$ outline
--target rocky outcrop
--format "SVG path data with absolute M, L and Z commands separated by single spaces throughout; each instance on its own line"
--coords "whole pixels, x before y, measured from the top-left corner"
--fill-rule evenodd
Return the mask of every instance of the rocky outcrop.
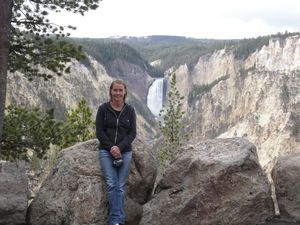
M 134 141 L 133 161 L 129 176 L 126 194 L 126 204 L 127 224 L 131 225 L 172 224 L 178 225 L 187 224 L 202 225 L 233 224 L 237 225 L 244 224 L 262 224 L 267 218 L 271 218 L 274 214 L 273 205 L 270 193 L 270 185 L 258 162 L 255 146 L 245 139 L 235 138 L 233 139 L 217 139 L 191 143 L 183 149 L 181 154 L 170 166 L 156 188 L 155 195 L 150 199 L 155 178 L 157 166 L 150 150 L 139 140 Z M 28 222 L 32 225 L 92 224 L 103 225 L 107 224 L 107 203 L 105 183 L 100 170 L 96 148 L 98 140 L 91 140 L 63 150 L 60 155 L 55 166 L 42 186 L 31 205 L 28 214 Z
M 183 153 L 170 165 L 162 179 L 157 186 L 155 195 L 149 202 L 144 205 L 143 217 L 140 225 L 165 225 L 169 224 L 178 225 L 188 224 L 199 225 L 229 225 L 262 224 L 268 218 L 272 217 L 274 213 L 270 190 L 270 185 L 267 178 L 258 162 L 255 146 L 244 139 L 234 138 L 236 139 L 221 139 L 207 140 L 195 143 L 183 149 Z
M 300 152 L 295 154 L 291 154 L 284 157 L 280 157 L 274 167 L 272 173 L 272 177 L 274 182 L 277 199 L 281 218 L 283 218 L 287 220 L 300 222 L 300 207 L 299 209 L 300 201 L 300 182 L 299 178 L 300 170 Z
M 24 225 L 25 221 L 28 203 L 29 195 L 28 184 L 28 180 L 25 171 L 25 163 L 20 162 L 18 163 L 13 163 L 4 161 L 0 161 L 0 225 Z
M 63 150 L 59 158 L 56 165 L 41 187 L 36 197 L 30 205 L 28 221 L 33 225 L 61 225 L 65 224 L 80 225 L 85 224 L 94 225 L 107 224 L 107 201 L 105 183 L 100 170 L 98 159 L 97 140 L 91 140 Z M 129 225 L 136 225 L 142 216 L 142 205 L 150 196 L 154 183 L 156 175 L 156 168 L 155 163 L 148 150 L 142 142 L 136 140 L 133 145 L 134 146 L 133 161 L 128 182 L 126 204 L 127 221 Z

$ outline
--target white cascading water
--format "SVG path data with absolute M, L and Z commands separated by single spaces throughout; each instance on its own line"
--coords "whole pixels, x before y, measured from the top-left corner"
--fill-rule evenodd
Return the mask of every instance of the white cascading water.
M 150 110 L 153 114 L 154 116 L 158 117 L 160 111 L 163 105 L 163 82 L 164 78 L 157 78 L 152 84 L 149 89 L 147 97 L 147 105 Z

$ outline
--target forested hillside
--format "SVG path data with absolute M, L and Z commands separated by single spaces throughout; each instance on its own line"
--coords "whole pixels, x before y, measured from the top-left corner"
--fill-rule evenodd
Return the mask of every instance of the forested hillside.
M 103 65 L 107 68 L 111 62 L 118 58 L 140 67 L 147 71 L 148 75 L 155 77 L 159 77 L 163 75 L 161 71 L 150 65 L 148 61 L 142 57 L 138 51 L 130 46 L 124 43 L 118 42 L 112 39 L 99 39 L 81 38 L 77 38 L 72 40 L 74 42 L 83 46 L 84 50 L 91 56 L 93 57 Z M 89 63 L 88 60 L 81 61 L 86 65 Z
M 206 55 L 211 55 L 214 51 L 225 48 L 233 50 L 236 59 L 244 59 L 252 53 L 261 49 L 264 45 L 268 45 L 270 38 L 278 38 L 282 43 L 286 38 L 286 37 L 298 34 L 299 33 L 281 33 L 253 38 L 228 40 L 204 39 L 199 39 L 174 36 L 159 36 L 159 35 L 143 37 L 126 37 L 99 39 L 83 38 L 74 38 L 70 40 L 76 43 L 82 45 L 86 52 L 105 66 L 117 58 L 123 59 L 131 63 L 139 66 L 147 71 L 152 77 L 161 77 L 165 71 L 172 67 L 177 68 L 181 65 L 186 64 L 190 70 L 194 67 L 200 57 Z M 149 64 L 155 61 L 160 61 L 154 67 Z M 84 60 L 83 63 L 87 64 L 88 60 Z

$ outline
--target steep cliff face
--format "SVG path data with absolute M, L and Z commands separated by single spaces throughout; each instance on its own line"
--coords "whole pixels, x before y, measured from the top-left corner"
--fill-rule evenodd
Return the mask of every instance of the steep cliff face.
M 235 59 L 233 52 L 228 50 L 217 51 L 210 56 L 201 57 L 193 70 L 188 72 L 180 68 L 175 72 L 179 79 L 183 78 L 184 82 L 178 82 L 178 88 L 184 93 L 194 92 L 194 97 L 189 99 L 189 107 L 187 107 L 187 117 L 190 125 L 186 127 L 195 139 L 222 137 L 245 137 L 257 146 L 260 163 L 267 169 L 273 165 L 273 161 L 277 156 L 300 150 L 299 122 L 300 106 L 300 36 L 288 37 L 285 41 L 271 40 L 268 46 L 264 46 L 261 50 L 255 52 L 244 60 Z M 204 90 L 204 84 L 210 86 Z
M 99 104 L 109 99 L 109 87 L 111 83 L 116 77 L 121 78 L 128 84 L 129 97 L 135 104 L 140 105 L 144 104 L 146 97 L 148 87 L 151 81 L 151 78 L 147 73 L 139 71 L 134 73 L 137 69 L 134 65 L 124 62 L 124 72 L 113 77 L 109 75 L 103 66 L 97 61 L 90 57 L 88 58 L 89 66 L 76 62 L 72 62 L 71 69 L 71 73 L 60 77 L 55 76 L 54 78 L 46 82 L 40 79 L 36 79 L 30 83 L 22 74 L 17 73 L 13 74 L 9 74 L 8 80 L 7 97 L 7 104 L 13 103 L 19 105 L 24 105 L 43 108 L 55 108 L 56 117 L 62 119 L 66 111 L 76 106 L 82 96 L 84 97 L 93 111 L 95 117 Z M 155 132 L 151 125 L 147 122 L 143 116 L 138 115 L 138 129 L 140 130 L 139 134 L 142 139 L 147 139 L 152 136 Z M 134 84 L 131 76 L 133 76 L 136 81 Z M 117 68 L 113 64 L 111 68 Z M 122 66 L 120 61 L 118 67 Z M 144 132 L 146 127 L 148 132 Z M 138 79 L 139 74 L 142 77 Z M 141 111 L 137 110 L 139 115 Z
M 60 77 L 54 76 L 54 78 L 48 81 L 46 81 L 37 78 L 30 82 L 21 74 L 17 73 L 8 75 L 8 81 L 7 104 L 14 103 L 20 105 L 24 105 L 37 106 L 43 108 L 47 108 L 54 107 L 57 117 L 62 118 L 65 111 L 73 107 L 77 104 L 81 97 L 85 97 L 93 111 L 97 111 L 98 104 L 108 98 L 108 87 L 113 79 L 109 76 L 107 74 L 102 66 L 92 59 L 90 59 L 92 67 L 88 68 L 82 64 L 76 62 L 72 62 L 71 68 L 71 73 Z

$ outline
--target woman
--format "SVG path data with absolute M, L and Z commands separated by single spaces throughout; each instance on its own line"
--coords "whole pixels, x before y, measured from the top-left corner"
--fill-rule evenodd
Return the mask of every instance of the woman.
M 125 83 L 120 80 L 116 80 L 111 83 L 109 92 L 111 101 L 101 104 L 98 110 L 96 118 L 96 133 L 97 137 L 100 142 L 99 147 L 99 160 L 106 182 L 109 205 L 109 225 L 120 225 L 125 223 L 125 212 L 124 208 L 125 196 L 125 190 L 126 182 L 129 172 L 132 155 L 131 143 L 136 138 L 136 116 L 134 108 L 125 102 L 127 94 L 127 88 Z

